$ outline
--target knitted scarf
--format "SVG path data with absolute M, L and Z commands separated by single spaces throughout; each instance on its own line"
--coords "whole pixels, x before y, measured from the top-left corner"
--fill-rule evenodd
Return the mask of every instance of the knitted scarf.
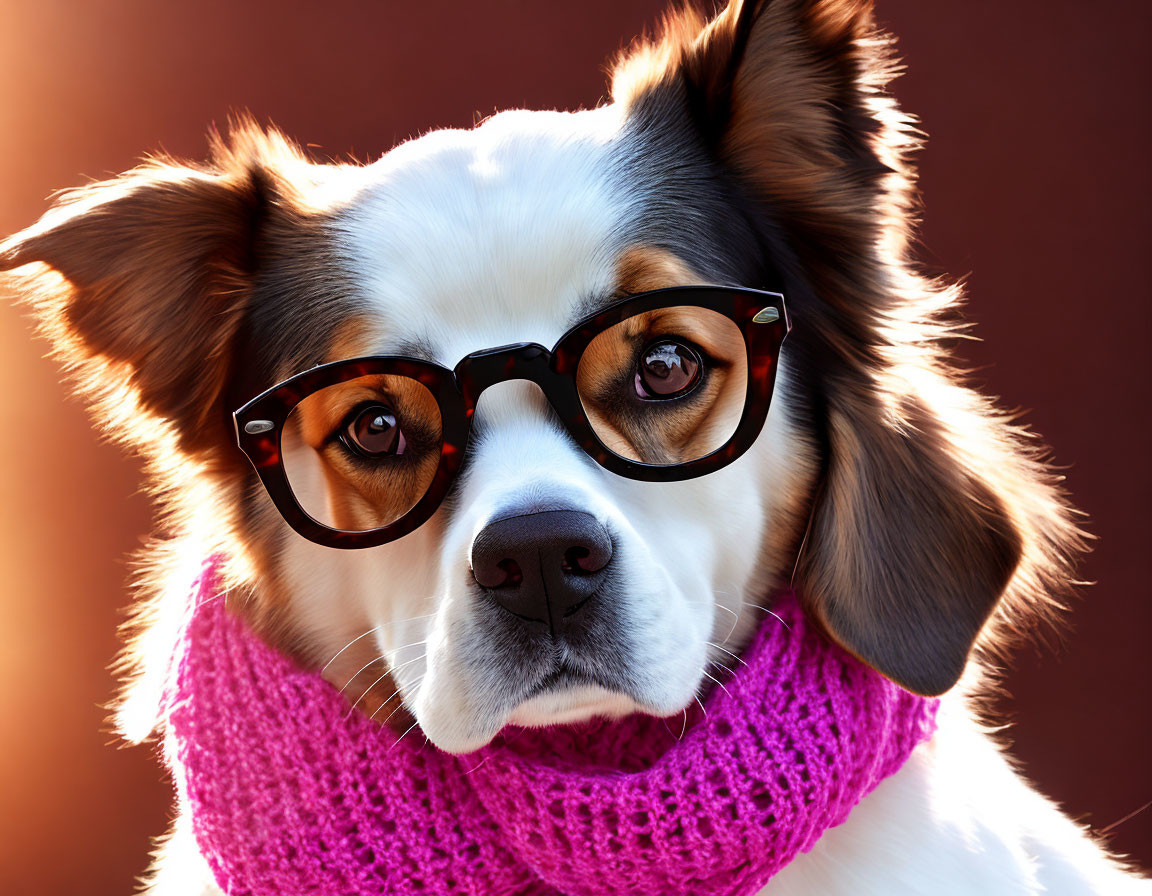
M 936 703 L 907 693 L 843 652 L 807 626 L 794 595 L 781 595 L 731 678 L 709 694 L 702 714 L 665 720 L 644 716 L 546 729 L 507 729 L 482 750 L 462 756 L 443 753 L 415 730 L 403 737 L 350 709 L 342 695 L 316 672 L 303 669 L 256 637 L 216 596 L 216 570 L 209 562 L 199 579 L 176 656 L 166 701 L 166 755 L 199 845 L 221 887 L 228 896 L 349 896 L 420 893 L 429 896 L 607 896 L 611 894 L 753 894 L 799 853 L 809 851 L 825 830 L 844 821 L 853 807 L 905 761 L 933 732 Z

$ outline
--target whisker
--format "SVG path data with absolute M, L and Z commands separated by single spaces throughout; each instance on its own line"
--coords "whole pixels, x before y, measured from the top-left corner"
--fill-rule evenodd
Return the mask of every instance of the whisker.
M 342 648 L 321 668 L 320 673 L 322 674 L 330 667 L 333 662 L 349 648 L 361 640 L 379 629 L 380 624 L 369 629 L 349 642 Z
M 725 648 L 720 644 L 710 641 L 707 642 L 707 643 L 735 659 L 740 663 L 747 667 L 748 663 L 735 653 Z
M 720 687 L 725 693 L 727 695 L 731 698 L 731 694 L 722 682 L 715 678 L 710 674 L 709 674 L 706 669 L 702 671 L 704 675 Z
M 808 543 L 812 528 L 816 507 L 822 497 L 824 488 L 824 484 L 822 481 L 817 495 L 813 498 L 804 534 L 797 552 L 789 582 L 789 587 L 794 588 L 800 564 Z
M 410 648 L 421 645 L 426 644 L 429 639 L 421 639 L 421 640 L 409 643 L 396 648 L 392 652 L 398 654 Z
M 339 650 L 321 669 L 321 673 L 327 670 L 332 663 L 349 648 L 362 639 L 372 633 L 389 625 L 396 625 L 421 619 L 428 618 L 436 615 L 436 613 L 430 613 L 398 620 L 391 620 L 372 627 L 355 638 Z
M 372 688 L 386 677 L 404 667 L 425 658 L 426 654 L 422 654 L 395 667 L 390 667 L 367 688 L 362 691 L 350 708 L 348 713 L 344 719 L 350 718 L 356 707 L 366 695 L 370 692 Z
M 731 609 L 718 602 L 714 602 L 714 605 L 723 609 L 733 615 L 733 623 L 729 631 L 723 640 L 726 642 L 731 638 L 740 620 L 740 613 Z M 743 609 L 745 602 L 742 588 L 738 595 L 740 602 L 739 611 Z M 713 590 L 714 595 L 722 594 L 727 596 L 731 593 L 725 591 Z
M 382 675 L 377 678 L 374 682 L 361 692 L 361 693 L 352 704 L 344 718 L 346 721 L 354 713 L 357 706 L 366 694 L 381 681 L 390 674 L 390 670 L 386 670 Z
M 382 660 L 387 660 L 387 655 L 380 655 L 364 665 L 351 677 L 339 691 L 339 693 L 343 693 L 360 674 L 373 664 Z M 404 645 L 394 652 L 398 653 L 406 649 L 426 643 L 428 639 L 422 639 L 422 640 Z M 420 655 L 427 656 L 426 651 Z M 401 668 L 403 666 L 398 666 L 391 669 Z
M 706 720 L 707 718 L 707 713 L 703 703 L 700 701 L 699 696 L 694 694 L 694 699 L 700 708 Z
M 402 687 L 397 687 L 368 717 L 369 720 L 374 719 L 381 709 L 388 705 L 389 702 L 400 693 Z M 384 720 L 386 723 L 387 719 Z
M 710 663 L 712 666 L 717 667 L 722 670 L 730 676 L 735 675 L 734 669 L 717 660 L 711 660 Z
M 739 616 L 737 612 L 726 606 L 717 602 L 713 605 L 733 615 L 733 622 L 729 631 L 723 640 L 726 642 L 731 638 L 739 621 Z M 714 592 L 717 593 L 724 593 L 722 592 Z
M 737 618 L 737 621 L 739 617 L 736 612 L 730 608 L 718 603 L 714 606 L 731 614 Z M 719 591 L 715 593 L 720 593 Z
M 493 755 L 490 751 L 488 755 L 487 755 L 478 763 L 474 767 L 463 773 L 462 777 L 469 775 L 484 765 Z
M 402 700 L 383 721 L 381 724 L 386 725 L 390 720 L 404 705 Z M 425 673 L 413 681 L 411 687 L 415 687 L 426 677 L 426 673 Z
M 393 750 L 404 738 L 410 731 L 418 725 L 418 721 L 414 721 L 409 728 L 405 730 L 397 740 L 389 749 L 389 751 Z
M 338 693 L 343 693 L 359 675 L 365 671 L 370 666 L 379 661 L 387 659 L 385 655 L 379 655 L 367 663 L 354 673 L 350 679 L 346 682 L 344 686 L 339 689 Z
M 753 607 L 762 610 L 772 616 L 782 624 L 786 629 L 790 630 L 790 627 L 786 621 L 773 611 L 767 608 L 757 604 L 748 604 Z
M 370 720 L 395 697 L 400 694 L 403 686 L 400 685 L 381 704 L 369 717 Z M 422 674 L 413 681 L 411 686 L 415 686 L 426 677 L 426 673 Z M 385 724 L 391 717 L 391 714 L 384 721 Z

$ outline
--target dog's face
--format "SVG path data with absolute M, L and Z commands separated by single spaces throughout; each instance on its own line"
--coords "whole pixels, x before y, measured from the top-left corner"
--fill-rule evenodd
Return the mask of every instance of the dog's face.
M 5 269 L 40 261 L 64 276 L 36 275 L 28 290 L 55 340 L 127 437 L 149 453 L 175 507 L 212 530 L 208 540 L 236 559 L 231 572 L 256 625 L 385 719 L 402 704 L 437 747 L 460 752 L 484 745 L 504 724 L 540 725 L 639 711 L 668 716 L 683 711 L 749 638 L 774 587 L 794 577 L 813 616 L 847 649 L 912 690 L 936 694 L 953 685 L 1006 587 L 1018 602 L 1052 583 L 1075 536 L 1048 478 L 1007 424 L 943 369 L 935 316 L 955 295 L 916 276 L 906 260 L 910 127 L 883 90 L 891 67 L 865 2 L 793 0 L 732 5 L 710 24 L 684 14 L 617 65 L 613 104 L 582 113 L 503 112 L 470 131 L 438 131 L 398 147 L 371 166 L 311 164 L 276 135 L 244 127 L 206 169 L 157 164 L 79 192 L 2 248 Z M 333 551 L 290 532 L 237 450 L 228 414 L 263 389 L 319 363 L 382 353 L 418 357 L 450 368 L 469 353 L 519 342 L 551 346 L 574 322 L 623 295 L 698 283 L 782 290 L 795 324 L 779 361 L 774 399 L 760 438 L 731 466 L 679 483 L 634 482 L 601 469 L 566 432 L 536 385 L 518 380 L 496 384 L 479 398 L 464 465 L 450 494 L 429 522 L 395 542 L 359 551 Z M 358 399 L 350 393 L 315 409 L 283 451 L 316 471 L 307 487 L 325 507 L 338 505 L 321 443 Z M 410 397 L 388 421 L 390 444 L 418 445 L 419 399 Z M 636 354 L 607 352 L 623 391 L 641 381 Z M 396 497 L 359 497 L 361 514 Z M 643 437 L 658 445 L 669 435 L 642 423 Z
M 669 716 L 691 704 L 712 661 L 729 664 L 757 614 L 752 606 L 784 559 L 780 531 L 793 532 L 815 467 L 812 448 L 789 423 L 786 398 L 775 403 L 767 427 L 751 452 L 717 474 L 678 483 L 635 482 L 602 470 L 565 432 L 538 386 L 511 381 L 489 388 L 478 400 L 465 467 L 450 498 L 428 524 L 397 542 L 347 557 L 292 537 L 280 549 L 295 617 L 318 620 L 311 634 L 317 658 L 328 659 L 370 627 L 373 637 L 346 650 L 327 672 L 340 686 L 376 655 L 383 657 L 426 736 L 443 749 L 466 750 L 485 744 L 506 722 L 536 725 L 639 710 Z M 339 317 L 337 343 L 327 334 L 325 360 L 378 354 L 417 355 L 449 367 L 476 350 L 522 342 L 551 346 L 578 318 L 622 295 L 693 283 L 741 283 L 744 272 L 725 243 L 726 220 L 659 232 L 659 204 L 671 189 L 698 194 L 697 215 L 724 208 L 722 191 L 701 172 L 667 170 L 677 157 L 653 158 L 616 106 L 578 114 L 518 112 L 500 114 L 473 131 L 436 132 L 400 147 L 369 168 L 356 170 L 350 195 L 340 203 L 330 253 L 356 299 Z M 323 408 L 324 421 L 304 428 L 324 434 L 361 400 L 352 388 Z M 490 587 L 480 566 L 516 562 L 519 582 L 510 596 Z M 565 568 L 569 546 L 601 552 L 594 574 Z M 399 398 L 397 427 L 416 429 L 421 403 Z M 331 506 L 332 473 L 315 475 L 316 505 Z M 313 457 L 323 435 L 285 450 Z M 634 352 L 604 362 L 636 374 Z M 743 352 L 743 343 L 726 347 L 720 333 L 711 354 Z M 326 611 L 337 592 L 347 609 L 339 615 Z M 636 379 L 629 374 L 617 386 L 624 400 Z M 665 320 L 642 343 L 678 324 Z M 655 417 L 640 422 L 660 439 Z M 294 455 L 285 462 L 302 469 L 305 459 Z

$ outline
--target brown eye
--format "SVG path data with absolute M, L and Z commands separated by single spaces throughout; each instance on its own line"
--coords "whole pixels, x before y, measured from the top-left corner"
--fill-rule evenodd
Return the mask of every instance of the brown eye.
M 394 412 L 385 405 L 375 404 L 366 406 L 355 412 L 346 426 L 342 435 L 346 444 L 362 455 L 372 457 L 403 454 L 406 448 L 406 441 Z
M 677 340 L 664 339 L 651 343 L 642 351 L 635 378 L 636 395 L 644 399 L 664 399 L 676 397 L 692 389 L 699 382 L 701 370 L 701 358 L 696 350 Z

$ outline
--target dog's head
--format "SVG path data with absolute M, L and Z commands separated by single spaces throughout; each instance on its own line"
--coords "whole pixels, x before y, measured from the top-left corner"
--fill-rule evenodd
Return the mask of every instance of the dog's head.
M 982 630 L 1053 591 L 1078 540 L 1052 479 L 1018 430 L 950 372 L 940 341 L 952 332 L 940 319 L 958 294 L 917 274 L 907 259 L 914 131 L 884 89 L 894 65 L 865 0 L 736 1 L 710 22 L 686 12 L 670 18 L 658 40 L 637 44 L 615 66 L 612 104 L 580 113 L 504 112 L 469 131 L 438 131 L 399 146 L 370 166 L 312 163 L 280 136 L 243 123 L 202 167 L 161 160 L 66 195 L 38 224 L 1 245 L 3 269 L 41 263 L 23 284 L 47 331 L 115 431 L 148 455 L 175 522 L 233 559 L 228 571 L 260 630 L 378 710 L 400 702 L 434 743 L 454 752 L 482 746 L 504 723 L 543 724 L 631 712 L 678 714 L 710 680 L 710 664 L 730 665 L 767 608 L 772 588 L 794 581 L 813 617 L 845 648 L 910 690 L 937 695 L 956 683 Z M 774 397 L 761 433 L 739 459 L 705 476 L 672 482 L 643 482 L 605 471 L 573 437 L 536 383 L 505 376 L 478 396 L 463 464 L 435 514 L 409 534 L 376 547 L 344 552 L 310 542 L 289 529 L 238 448 L 230 414 L 258 393 L 317 364 L 364 356 L 401 355 L 453 368 L 464 356 L 521 342 L 551 347 L 573 324 L 623 296 L 696 283 L 782 291 L 794 325 L 776 365 Z M 439 412 L 418 389 L 348 420 L 364 401 L 348 388 L 317 402 L 283 449 L 313 471 L 304 489 L 343 526 L 395 499 L 364 485 L 353 502 L 332 495 L 343 472 L 326 454 L 333 434 L 365 437 L 387 454 L 404 445 L 414 478 L 431 476 L 440 444 L 424 425 Z M 742 345 L 683 354 L 709 337 L 661 322 L 604 351 L 606 402 L 643 402 L 652 371 L 692 378 Z M 667 425 L 638 417 L 621 439 L 671 453 L 705 423 L 705 415 Z

